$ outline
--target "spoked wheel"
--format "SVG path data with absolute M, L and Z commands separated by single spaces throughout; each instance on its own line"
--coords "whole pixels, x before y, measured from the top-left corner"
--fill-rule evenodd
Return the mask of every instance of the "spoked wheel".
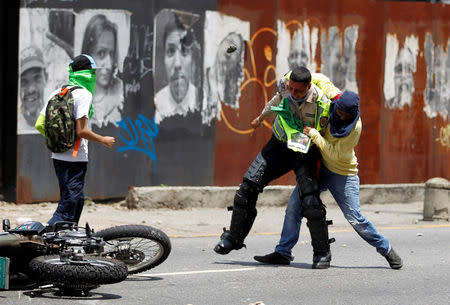
M 171 245 L 169 237 L 162 231 L 150 226 L 138 225 L 125 225 L 106 229 L 95 233 L 94 236 L 103 238 L 106 243 L 102 255 L 108 257 L 124 262 L 127 265 L 129 274 L 138 273 L 152 268 L 162 263 L 169 256 L 171 249 Z
M 60 255 L 50 255 L 48 256 L 40 256 L 35 258 L 30 262 L 29 266 L 32 273 L 39 283 L 50 283 L 58 287 L 63 291 L 82 291 L 85 293 L 90 290 L 104 284 L 110 284 L 120 282 L 126 279 L 127 275 L 127 268 L 125 264 L 119 261 L 108 258 L 96 256 L 86 256 L 81 260 L 61 260 Z

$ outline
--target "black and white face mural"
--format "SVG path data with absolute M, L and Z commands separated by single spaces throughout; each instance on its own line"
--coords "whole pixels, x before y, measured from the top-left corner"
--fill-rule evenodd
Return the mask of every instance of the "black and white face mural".
M 73 44 L 73 29 L 69 29 L 67 34 L 67 24 L 73 24 L 73 13 L 69 10 L 55 10 L 39 8 L 30 9 L 22 8 L 20 10 L 19 71 L 18 121 L 17 130 L 17 134 L 33 134 L 38 133 L 34 127 L 36 120 L 49 97 L 49 94 L 57 88 L 67 83 L 67 69 L 64 69 L 70 61 Z M 58 35 L 62 32 L 66 33 L 63 35 Z
M 393 109 L 402 107 L 405 105 L 411 106 L 412 99 L 412 95 L 415 89 L 414 85 L 413 74 L 416 72 L 418 48 L 418 38 L 413 35 L 406 37 L 403 47 L 399 49 L 399 42 L 395 34 L 387 34 L 386 39 L 385 71 L 384 78 L 384 89 L 385 103 L 386 107 Z
M 72 10 L 65 10 L 38 8 L 20 8 L 21 19 L 20 28 L 19 62 L 20 72 L 18 112 L 18 134 L 35 133 L 34 125 L 39 113 L 49 98 L 49 94 L 56 89 L 68 83 L 67 67 L 74 56 L 83 53 L 90 54 L 100 68 L 97 72 L 97 83 L 94 98 L 94 114 L 91 123 L 98 127 L 104 127 L 110 123 L 114 124 L 121 119 L 121 111 L 123 103 L 123 85 L 118 76 L 128 49 L 130 32 L 130 16 L 124 10 L 85 10 L 75 15 Z
M 321 72 L 330 78 L 335 85 L 342 90 L 350 90 L 357 93 L 358 89 L 356 81 L 356 60 L 355 49 L 358 37 L 358 26 L 354 25 L 345 28 L 343 38 L 336 26 L 330 27 L 327 33 L 322 33 L 321 38 Z M 295 32 L 291 33 L 283 21 L 278 20 L 277 23 L 278 38 L 277 43 L 276 70 L 279 77 L 287 72 L 297 66 L 305 66 L 313 73 L 318 70 L 315 58 L 319 40 L 319 27 L 311 26 L 305 21 L 303 24 L 297 23 L 299 27 Z
M 317 71 L 317 66 L 315 61 L 316 51 L 318 43 L 318 34 L 319 30 L 316 26 L 311 28 L 306 21 L 293 33 L 291 39 L 291 34 L 286 25 L 283 21 L 277 20 L 277 30 L 278 34 L 276 64 L 277 75 L 281 77 L 283 75 L 288 71 L 298 66 L 303 66 L 308 68 L 312 73 Z
M 450 111 L 450 40 L 449 38 L 446 48 L 447 48 L 446 52 L 441 45 L 435 45 L 430 34 L 427 34 L 424 45 L 427 69 L 427 85 L 425 90 L 424 90 L 425 104 L 424 110 L 428 117 L 433 118 L 440 114 L 444 119 L 448 118 Z
M 221 102 L 234 108 L 239 108 L 240 86 L 244 78 L 243 68 L 244 64 L 245 40 L 249 40 L 250 24 L 235 17 L 227 16 L 217 12 L 210 11 L 206 11 L 204 34 L 205 39 L 204 52 L 204 63 L 203 80 L 204 96 L 202 110 L 202 122 L 209 125 L 215 117 L 220 120 Z
M 175 115 L 180 115 L 185 116 L 189 113 L 199 111 L 201 102 L 200 97 L 198 93 L 200 84 L 201 47 L 197 39 L 198 35 L 193 28 L 194 23 L 198 21 L 199 15 L 174 10 L 164 9 L 155 16 L 154 35 L 154 58 L 153 62 L 154 66 L 153 70 L 155 95 L 154 99 L 155 109 L 155 120 L 156 124 L 160 124 L 164 119 Z
M 358 26 L 356 25 L 345 27 L 343 40 L 338 28 L 334 26 L 329 28 L 328 32 L 328 36 L 324 33 L 322 33 L 321 41 L 322 53 L 322 63 L 321 72 L 329 77 L 336 87 L 342 90 L 350 90 L 358 93 L 358 89 L 356 79 L 356 60 L 355 49 L 358 38 Z
M 87 54 L 92 56 L 98 66 L 96 87 L 93 100 L 94 108 L 94 114 L 91 120 L 91 124 L 101 128 L 111 124 L 117 125 L 116 123 L 121 120 L 121 112 L 124 102 L 123 85 L 122 81 L 118 76 L 122 72 L 123 62 L 128 50 L 130 39 L 130 16 L 126 11 L 120 10 L 85 10 L 77 14 L 75 26 L 75 43 L 74 54 Z

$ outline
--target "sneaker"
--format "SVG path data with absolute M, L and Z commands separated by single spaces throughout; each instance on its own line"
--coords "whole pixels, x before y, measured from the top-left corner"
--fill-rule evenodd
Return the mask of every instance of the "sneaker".
M 328 252 L 320 254 L 316 253 L 314 254 L 313 259 L 312 269 L 328 269 L 330 266 L 331 257 L 331 253 L 329 250 Z
M 275 252 L 262 256 L 254 256 L 254 259 L 257 261 L 262 262 L 260 263 L 279 265 L 288 265 L 290 264 L 290 260 L 287 258 L 276 252 Z
M 398 254 L 397 254 L 393 248 L 392 247 L 390 251 L 385 257 L 389 264 L 392 269 L 398 269 L 402 268 L 403 265 L 402 260 Z

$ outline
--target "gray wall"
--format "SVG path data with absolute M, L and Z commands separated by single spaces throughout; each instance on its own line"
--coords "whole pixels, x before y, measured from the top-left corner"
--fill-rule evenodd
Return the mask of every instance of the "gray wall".
M 85 192 L 86 196 L 98 199 L 121 197 L 125 196 L 129 185 L 211 185 L 213 181 L 213 145 L 214 125 L 202 126 L 198 111 L 183 117 L 168 118 L 156 126 L 154 122 L 153 35 L 154 17 L 160 10 L 173 8 L 202 16 L 192 27 L 201 48 L 203 37 L 204 10 L 216 10 L 216 1 L 157 1 L 135 0 L 131 1 L 22 1 L 19 52 L 19 64 L 22 59 L 21 51 L 31 45 L 41 49 L 47 66 L 46 96 L 67 78 L 67 66 L 71 58 L 81 52 L 81 40 L 83 28 L 91 16 L 103 14 L 115 24 L 118 38 L 117 48 L 116 87 L 109 89 L 108 103 L 119 103 L 110 118 L 101 118 L 102 111 L 108 111 L 108 105 L 96 104 L 96 98 L 101 95 L 99 87 L 99 73 L 97 73 L 97 86 L 94 101 L 94 116 L 98 114 L 100 118 L 90 127 L 98 134 L 116 136 L 116 145 L 112 150 L 93 142 L 89 142 L 89 161 Z M 17 170 L 17 198 L 9 198 L 21 202 L 55 200 L 59 199 L 59 191 L 49 151 L 45 147 L 43 137 L 36 133 L 21 113 L 27 105 L 21 104 L 21 95 L 18 99 Z M 202 71 L 201 60 L 197 69 Z M 129 23 L 120 23 L 128 18 Z M 200 101 L 202 92 L 198 89 Z

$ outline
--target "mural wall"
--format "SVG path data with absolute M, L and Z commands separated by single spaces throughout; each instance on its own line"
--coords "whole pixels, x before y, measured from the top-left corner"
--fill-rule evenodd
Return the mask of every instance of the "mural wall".
M 277 79 L 297 65 L 307 66 L 312 72 L 325 73 L 341 90 L 351 90 L 360 94 L 363 132 L 357 151 L 362 183 L 390 183 L 423 182 L 434 176 L 450 178 L 450 37 L 450 5 L 435 3 L 343 0 L 331 2 L 320 0 L 302 6 L 299 2 L 266 0 L 258 2 L 201 0 L 188 4 L 182 1 L 49 1 L 22 1 L 20 12 L 19 39 L 19 69 L 17 111 L 18 162 L 17 167 L 17 201 L 24 202 L 58 199 L 58 188 L 50 158 L 41 136 L 34 130 L 34 122 L 52 91 L 67 83 L 67 63 L 79 53 L 91 54 L 99 66 L 91 127 L 95 132 L 116 137 L 116 146 L 111 151 L 94 142 L 89 144 L 90 161 L 87 175 L 86 194 L 94 198 L 124 197 L 129 185 L 238 185 L 252 160 L 271 135 L 271 121 L 255 131 L 249 125 L 275 92 Z M 293 174 L 274 181 L 279 184 L 295 184 Z M 410 21 L 410 14 L 416 14 L 421 22 Z

